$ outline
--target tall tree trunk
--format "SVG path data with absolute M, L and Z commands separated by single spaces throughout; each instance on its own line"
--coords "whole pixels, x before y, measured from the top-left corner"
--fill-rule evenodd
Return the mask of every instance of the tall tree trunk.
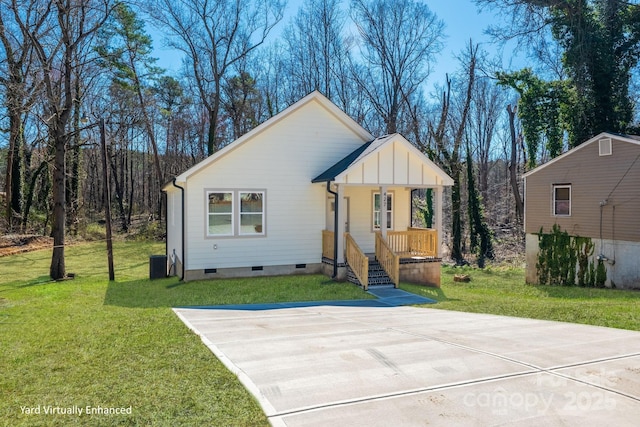
M 39 176 L 45 169 L 47 166 L 47 162 L 43 161 L 38 167 L 31 175 L 28 179 L 29 179 L 29 185 L 27 188 L 27 192 L 26 194 L 24 208 L 22 216 L 22 223 L 21 228 L 23 233 L 26 231 L 30 209 L 32 205 L 34 196 L 36 183 Z
M 14 215 L 22 213 L 23 173 L 23 166 L 24 134 L 21 115 L 10 112 L 9 115 L 10 126 L 9 143 L 5 187 L 6 195 L 6 219 L 9 230 L 14 229 Z
M 462 223 L 461 200 L 461 175 L 459 165 L 454 163 L 451 170 L 451 177 L 454 183 L 453 183 L 451 195 L 452 209 L 452 239 L 451 258 L 458 264 L 464 264 L 464 257 L 462 247 Z
M 53 210 L 52 231 L 51 235 L 53 238 L 53 250 L 50 268 L 50 277 L 55 280 L 64 278 L 66 276 L 65 257 L 65 224 L 66 220 L 65 203 L 66 194 L 65 175 L 66 140 L 63 132 L 64 126 L 56 128 L 57 132 L 53 135 L 54 141 L 54 158 L 52 174 L 53 179 L 52 188 Z
M 510 162 L 509 165 L 510 183 L 514 197 L 517 220 L 522 223 L 524 215 L 524 203 L 519 188 L 517 180 L 517 139 L 515 127 L 515 118 L 517 107 L 512 109 L 511 105 L 507 105 L 507 110 L 509 117 L 509 122 L 511 142 Z
M 124 197 L 124 183 L 122 177 L 118 178 L 118 169 L 117 164 L 114 158 L 111 154 L 109 149 L 109 159 L 111 166 L 112 175 L 115 185 L 115 191 L 121 225 L 121 230 L 127 233 L 128 229 L 127 217 L 123 201 Z M 122 167 L 119 169 L 122 171 Z
M 449 114 L 451 91 L 451 80 L 447 77 L 447 90 L 443 95 L 441 112 L 437 128 L 434 129 L 433 124 L 429 122 L 429 131 L 431 136 L 436 144 L 437 151 L 445 170 L 453 180 L 451 200 L 452 204 L 452 240 L 451 257 L 458 265 L 465 262 L 463 254 L 462 241 L 461 183 L 460 147 L 463 139 L 470 107 L 475 79 L 475 71 L 477 52 L 478 48 L 470 43 L 469 49 L 468 81 L 462 110 L 450 145 L 446 143 L 449 137 L 447 129 L 450 118 Z

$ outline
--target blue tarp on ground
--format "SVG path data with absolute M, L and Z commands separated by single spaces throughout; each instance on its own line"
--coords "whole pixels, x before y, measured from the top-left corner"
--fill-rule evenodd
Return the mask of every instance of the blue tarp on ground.
M 288 302 L 276 303 L 244 304 L 223 305 L 201 306 L 177 307 L 178 308 L 222 309 L 223 310 L 247 310 L 252 311 L 321 306 L 380 307 L 394 307 L 407 305 L 426 304 L 433 304 L 437 301 L 395 288 L 369 288 L 368 293 L 377 297 L 377 299 L 355 300 L 321 301 Z

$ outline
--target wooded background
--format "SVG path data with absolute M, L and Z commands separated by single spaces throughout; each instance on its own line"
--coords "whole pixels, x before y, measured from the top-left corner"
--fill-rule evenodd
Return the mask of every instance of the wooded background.
M 470 41 L 467 48 L 458 54 L 458 67 L 430 93 L 425 86 L 438 53 L 445 47 L 444 24 L 424 2 L 409 0 L 305 0 L 289 22 L 282 23 L 285 2 L 278 0 L 165 0 L 143 1 L 87 0 L 0 0 L 0 81 L 2 104 L 0 143 L 1 232 L 51 235 L 54 239 L 51 278 L 63 278 L 65 237 L 84 233 L 88 225 L 104 219 L 104 186 L 97 122 L 104 119 L 114 226 L 126 234 L 135 218 L 163 221 L 161 186 L 172 178 L 317 88 L 375 136 L 399 131 L 444 169 L 456 182 L 447 196 L 446 240 L 453 260 L 461 264 L 471 257 L 481 265 L 492 256 L 497 237 L 520 237 L 523 212 L 520 174 L 601 132 L 639 133 L 637 112 L 640 45 L 640 7 L 636 2 L 617 0 L 476 0 L 477 6 L 492 10 L 501 19 L 486 28 L 493 36 L 495 53 L 508 42 L 527 58 L 528 68 L 505 71 L 502 60 Z M 170 73 L 157 67 L 148 28 L 156 28 L 166 43 L 183 57 L 180 72 Z M 428 210 L 428 202 L 420 198 L 418 208 Z M 285 29 L 275 36 L 274 26 L 283 24 Z

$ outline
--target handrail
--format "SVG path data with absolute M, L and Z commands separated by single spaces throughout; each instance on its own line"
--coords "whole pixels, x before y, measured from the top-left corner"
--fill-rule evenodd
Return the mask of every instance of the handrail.
M 406 231 L 387 231 L 387 240 L 390 247 L 395 253 L 402 255 L 430 257 L 437 257 L 437 230 L 432 229 L 414 228 L 410 228 Z
M 397 288 L 399 284 L 399 256 L 394 252 L 380 232 L 376 232 L 375 245 L 376 258 L 391 280 L 394 284 L 394 287 Z
M 345 233 L 345 241 L 346 261 L 366 291 L 368 288 L 368 277 L 369 259 L 362 251 L 353 238 L 349 233 Z
M 333 260 L 335 259 L 334 254 L 334 232 L 327 230 L 322 230 L 322 257 Z

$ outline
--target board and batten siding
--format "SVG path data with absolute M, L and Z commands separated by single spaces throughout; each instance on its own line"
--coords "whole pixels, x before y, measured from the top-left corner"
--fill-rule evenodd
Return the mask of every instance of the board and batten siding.
M 256 266 L 272 266 L 320 262 L 322 253 L 321 232 L 325 227 L 327 192 L 324 184 L 312 184 L 311 180 L 366 141 L 319 102 L 312 100 L 235 148 L 189 177 L 187 181 L 186 206 L 188 252 L 186 270 Z M 211 190 L 265 191 L 265 236 L 207 237 L 206 192 Z
M 406 185 L 414 187 L 443 185 L 443 183 L 437 172 L 422 161 L 416 154 L 414 149 L 410 149 L 397 140 L 386 145 L 362 161 L 350 167 L 348 172 L 341 177 L 340 182 L 350 184 L 377 183 L 387 185 Z
M 539 233 L 541 226 L 545 232 L 549 232 L 554 224 L 558 224 L 562 230 L 576 236 L 636 242 L 640 242 L 640 159 L 640 142 L 636 143 L 612 138 L 612 155 L 600 156 L 598 139 L 592 140 L 558 158 L 551 163 L 533 171 L 525 177 L 525 233 L 530 234 Z M 552 215 L 552 190 L 554 184 L 571 184 L 571 215 L 565 217 Z M 606 202 L 601 208 L 601 202 Z

